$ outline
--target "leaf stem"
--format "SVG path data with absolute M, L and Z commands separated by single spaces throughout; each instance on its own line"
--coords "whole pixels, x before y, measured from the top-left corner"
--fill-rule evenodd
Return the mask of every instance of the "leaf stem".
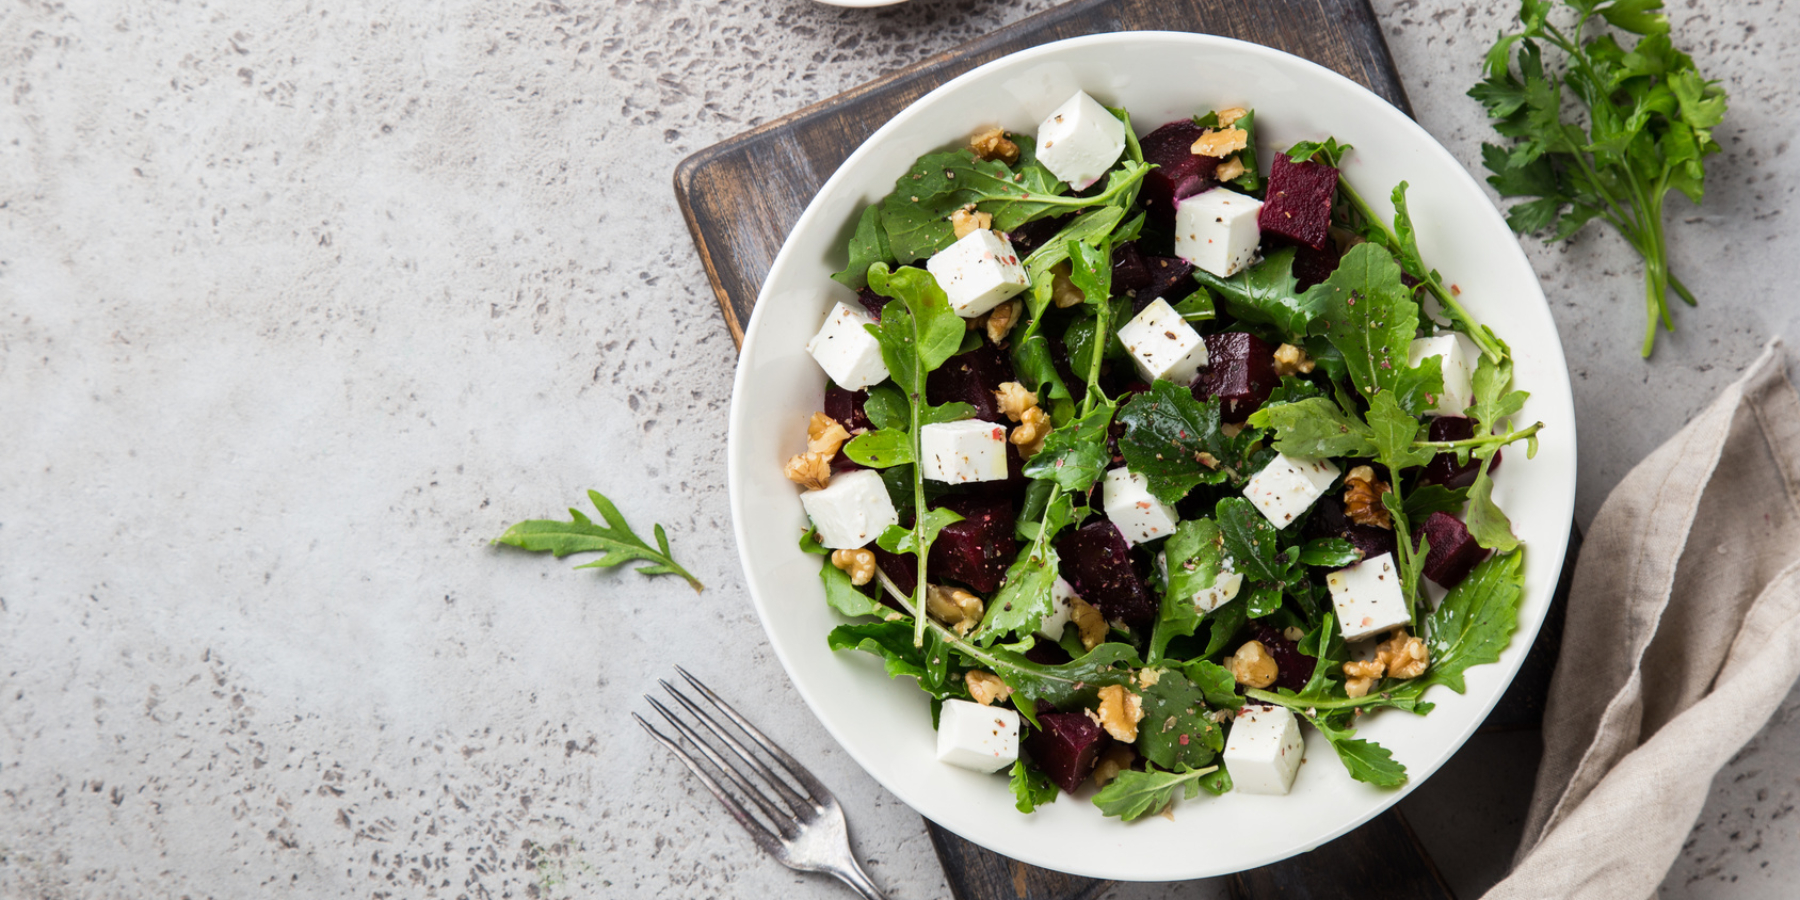
M 990 670 L 1007 669 L 1029 672 L 1039 678 L 1071 684 L 1079 683 L 1076 679 L 1053 674 L 1035 664 L 1003 660 L 965 640 L 951 629 L 926 614 L 921 614 L 919 606 L 895 585 L 886 574 L 877 570 L 877 577 L 888 594 L 901 605 L 906 613 L 914 618 L 919 634 L 928 627 L 945 642 L 959 652 L 987 666 Z M 915 639 L 915 646 L 921 645 L 922 641 Z
M 1279 705 L 1304 713 L 1309 711 L 1349 709 L 1353 708 L 1385 705 L 1393 702 L 1391 696 L 1383 696 L 1383 692 L 1374 692 L 1359 698 L 1320 698 L 1306 699 L 1283 695 L 1263 689 L 1247 689 L 1245 693 L 1248 698 Z M 1392 690 L 1384 693 L 1392 695 Z
M 1465 447 L 1472 447 L 1491 444 L 1507 445 L 1519 440 L 1526 439 L 1539 432 L 1544 425 L 1541 421 L 1526 428 L 1514 431 L 1504 435 L 1490 435 L 1454 441 L 1423 441 L 1415 440 L 1411 445 L 1416 448 L 1450 451 Z

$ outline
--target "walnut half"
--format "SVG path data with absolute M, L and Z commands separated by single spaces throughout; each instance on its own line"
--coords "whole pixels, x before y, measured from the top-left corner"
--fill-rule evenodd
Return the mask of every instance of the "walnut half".
M 1138 724 L 1143 718 L 1141 697 L 1120 685 L 1108 685 L 1099 690 L 1100 706 L 1098 712 L 1101 726 L 1116 740 L 1128 743 L 1134 742 L 1137 736 Z
M 965 683 L 972 698 L 985 707 L 1009 698 L 1013 689 L 994 673 L 977 670 L 972 670 L 965 673 Z
M 1241 645 L 1231 658 L 1226 660 L 1226 667 L 1233 675 L 1237 682 L 1252 688 L 1265 688 L 1274 683 L 1279 674 L 1278 664 L 1268 652 L 1266 646 L 1259 641 L 1252 640 Z
M 1392 489 L 1389 484 L 1377 480 L 1372 467 L 1364 465 L 1355 467 L 1346 475 L 1344 483 L 1345 491 L 1343 498 L 1346 516 L 1355 523 L 1392 530 L 1393 526 L 1391 516 L 1381 501 L 1381 495 Z
M 1010 140 L 1003 128 L 995 127 L 974 134 L 970 141 L 970 149 L 983 160 L 999 160 L 1009 165 L 1018 162 L 1020 151 L 1018 145 Z
M 966 634 L 980 623 L 984 610 L 984 604 L 978 596 L 961 589 L 929 585 L 927 592 L 927 609 L 929 613 L 961 634 Z
M 1388 677 L 1399 679 L 1415 678 L 1422 674 L 1429 665 L 1429 651 L 1421 637 L 1409 636 L 1405 628 L 1396 628 L 1388 638 L 1377 647 L 1377 659 L 1386 665 Z
M 868 584 L 873 578 L 876 567 L 876 560 L 872 551 L 865 549 L 839 549 L 832 552 L 830 559 L 834 566 L 850 575 L 852 584 L 859 587 Z

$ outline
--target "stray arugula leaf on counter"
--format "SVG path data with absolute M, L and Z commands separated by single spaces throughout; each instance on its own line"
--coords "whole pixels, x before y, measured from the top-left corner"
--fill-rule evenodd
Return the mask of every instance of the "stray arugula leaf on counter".
M 529 520 L 513 524 L 495 542 L 537 552 L 551 552 L 557 559 L 574 553 L 599 552 L 604 554 L 600 559 L 575 567 L 579 569 L 615 567 L 631 560 L 643 560 L 652 564 L 636 568 L 641 573 L 647 575 L 673 574 L 684 578 L 698 593 L 704 589 L 702 583 L 673 560 L 663 525 L 653 525 L 657 546 L 650 546 L 636 535 L 611 501 L 597 491 L 589 490 L 587 495 L 607 524 L 601 527 L 576 508 L 570 508 L 571 521 Z
M 1698 304 L 1693 294 L 1670 270 L 1663 220 L 1663 203 L 1668 192 L 1677 189 L 1697 205 L 1704 195 L 1704 159 L 1721 150 L 1711 131 L 1723 121 L 1728 101 L 1718 82 L 1704 79 L 1690 56 L 1674 48 L 1661 0 L 1564 0 L 1576 17 L 1566 30 L 1549 20 L 1557 5 L 1550 0 L 1524 0 L 1520 32 L 1501 35 L 1485 57 L 1485 79 L 1467 92 L 1485 107 L 1499 135 L 1516 139 L 1511 147 L 1483 144 L 1483 156 L 1492 184 L 1502 197 L 1536 198 L 1512 206 L 1507 221 L 1519 233 L 1551 231 L 1551 242 L 1566 240 L 1595 217 L 1612 225 L 1645 260 L 1647 324 L 1641 355 L 1651 356 L 1658 326 L 1675 331 L 1666 296 L 1671 289 L 1690 305 Z M 1602 29 L 1596 17 L 1624 33 L 1641 36 L 1629 50 Z M 1561 72 L 1547 65 L 1542 52 L 1549 46 L 1564 54 Z M 1580 107 L 1565 102 L 1564 87 L 1580 102 Z M 1585 108 L 1585 122 L 1564 112 Z

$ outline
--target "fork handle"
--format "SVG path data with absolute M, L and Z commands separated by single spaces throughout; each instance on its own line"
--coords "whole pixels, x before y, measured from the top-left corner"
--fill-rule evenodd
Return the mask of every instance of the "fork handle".
M 888 900 L 855 859 L 853 855 L 846 854 L 847 863 L 843 866 L 830 868 L 829 872 L 850 887 L 867 900 Z

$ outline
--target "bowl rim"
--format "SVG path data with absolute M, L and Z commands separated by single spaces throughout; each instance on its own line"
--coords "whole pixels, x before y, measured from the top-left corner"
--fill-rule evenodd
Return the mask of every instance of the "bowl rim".
M 934 102 L 999 68 L 1019 65 L 1077 48 L 1099 45 L 1160 44 L 1198 50 L 1224 47 L 1331 81 L 1364 97 L 1427 154 L 1437 155 L 1486 199 L 1486 195 L 1469 171 L 1416 120 L 1366 87 L 1328 67 L 1272 47 L 1223 36 L 1191 32 L 1146 30 L 1084 35 L 1033 46 L 991 60 L 949 80 L 913 101 L 868 136 L 818 189 L 790 230 L 761 285 L 746 328 L 734 377 L 727 438 L 728 487 L 735 538 L 747 588 L 770 645 L 803 700 L 831 736 L 860 767 L 900 801 L 923 816 L 932 804 L 919 802 L 873 766 L 822 709 L 805 680 L 794 676 L 796 669 L 770 623 L 771 607 L 758 589 L 746 536 L 749 520 L 737 474 L 741 461 L 738 421 L 744 410 L 745 385 L 751 368 L 742 364 L 757 342 L 771 285 L 798 247 L 793 237 L 810 230 L 823 211 L 822 199 L 831 196 L 877 146 Z M 1506 659 L 1480 667 L 1505 668 L 1503 681 L 1481 702 L 1481 708 L 1441 756 L 1426 763 L 1408 761 L 1409 781 L 1386 792 L 1382 800 L 1304 845 L 1259 857 L 1246 857 L 1232 869 L 1167 867 L 1147 872 L 1108 865 L 1105 860 L 1050 859 L 1039 853 L 995 850 L 1030 864 L 1093 878 L 1124 881 L 1166 881 L 1218 876 L 1273 863 L 1318 847 L 1357 828 L 1399 803 L 1464 747 L 1514 681 L 1526 654 L 1521 651 L 1509 667 Z M 1567 512 L 1531 543 L 1533 565 L 1551 565 L 1553 587 L 1560 578 L 1572 523 L 1577 444 L 1571 401 L 1566 452 Z M 1547 307 L 1540 280 L 1517 240 L 1495 251 L 1532 274 L 1533 298 Z M 1542 612 L 1527 618 L 1523 615 L 1508 647 L 1531 647 L 1546 617 Z M 1549 318 L 1553 346 L 1547 348 L 1564 385 L 1568 387 L 1567 367 L 1558 330 Z M 974 843 L 994 850 L 980 835 L 968 833 L 954 821 L 931 821 Z M 1484 212 L 1495 217 L 1501 216 L 1490 200 Z

